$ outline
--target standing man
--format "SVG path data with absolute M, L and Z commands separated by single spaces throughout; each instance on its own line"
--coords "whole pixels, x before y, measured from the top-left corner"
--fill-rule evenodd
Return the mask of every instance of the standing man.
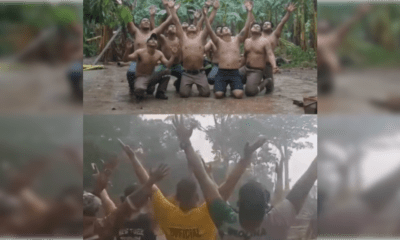
M 271 65 L 275 74 L 277 71 L 276 62 L 270 42 L 266 39 L 261 37 L 261 25 L 257 23 L 253 23 L 251 30 L 251 38 L 246 39 L 244 47 L 244 60 L 245 64 L 244 68 L 245 72 L 244 76 L 244 82 L 246 83 L 245 92 L 246 96 L 255 96 L 265 88 L 267 88 L 267 93 L 271 86 L 266 86 L 273 81 L 270 79 L 263 79 L 263 74 L 266 63 Z
M 132 54 L 127 57 L 126 52 L 124 56 L 124 61 L 137 61 L 138 66 L 135 78 L 131 79 L 128 79 L 129 84 L 131 93 L 135 95 L 138 101 L 140 101 L 144 98 L 144 94 L 147 89 L 149 85 L 159 83 L 158 90 L 157 88 L 156 98 L 165 100 L 169 98 L 165 96 L 165 94 L 168 84 L 169 78 L 164 78 L 160 76 L 153 74 L 155 68 L 158 64 L 158 60 L 168 68 L 170 67 L 178 56 L 178 48 L 172 48 L 171 51 L 173 55 L 168 61 L 164 55 L 161 51 L 157 50 L 158 43 L 156 34 L 152 34 L 147 41 L 147 47 L 137 50 Z
M 219 69 L 215 81 L 214 92 L 217 99 L 222 99 L 225 95 L 227 84 L 230 84 L 232 93 L 235 98 L 243 98 L 243 85 L 241 77 L 239 73 L 239 68 L 241 67 L 240 44 L 244 42 L 248 35 L 250 26 L 250 22 L 253 17 L 252 11 L 253 3 L 246 0 L 245 4 L 248 14 L 246 24 L 243 30 L 236 37 L 232 37 L 232 31 L 227 27 L 222 27 L 222 36 L 218 37 L 211 28 L 210 22 L 206 18 L 206 27 L 210 35 L 211 39 L 217 48 L 219 53 Z

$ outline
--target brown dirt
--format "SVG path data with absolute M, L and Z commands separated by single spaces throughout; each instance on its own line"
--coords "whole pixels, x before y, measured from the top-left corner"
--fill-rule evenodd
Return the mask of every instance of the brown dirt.
M 257 97 L 246 97 L 240 100 L 229 97 L 229 89 L 227 94 L 227 98 L 220 100 L 215 99 L 213 94 L 208 98 L 199 98 L 197 88 L 193 86 L 192 97 L 185 99 L 180 98 L 176 92 L 172 81 L 170 81 L 167 92 L 168 100 L 159 100 L 152 96 L 147 96 L 145 100 L 138 104 L 134 99 L 130 97 L 126 75 L 129 66 L 120 67 L 113 65 L 106 65 L 106 69 L 100 70 L 84 71 L 84 110 L 85 114 L 165 114 L 169 113 L 202 114 L 207 113 L 240 114 L 257 113 L 278 114 L 304 114 L 304 110 L 293 104 L 293 99 L 302 100 L 304 96 L 311 96 L 317 94 L 317 69 L 284 69 L 281 74 L 275 75 L 275 91 L 271 94 L 260 93 Z

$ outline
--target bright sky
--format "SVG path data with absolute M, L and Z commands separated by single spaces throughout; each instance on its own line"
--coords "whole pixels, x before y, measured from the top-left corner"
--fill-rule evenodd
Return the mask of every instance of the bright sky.
M 292 186 L 301 176 L 307 169 L 308 167 L 317 155 L 317 135 L 313 135 L 305 140 L 313 143 L 313 149 L 304 149 L 294 152 L 292 156 L 291 161 L 289 161 L 289 167 L 290 177 L 292 180 L 290 184 Z M 213 161 L 214 156 L 211 152 L 212 146 L 210 142 L 206 140 L 206 134 L 203 132 L 195 129 L 191 138 L 193 146 L 195 150 L 199 150 L 202 156 L 206 162 Z M 213 115 L 195 115 L 195 119 L 199 121 L 204 128 L 211 125 L 214 125 Z M 163 120 L 170 115 L 142 115 L 142 118 L 147 119 L 158 119 Z

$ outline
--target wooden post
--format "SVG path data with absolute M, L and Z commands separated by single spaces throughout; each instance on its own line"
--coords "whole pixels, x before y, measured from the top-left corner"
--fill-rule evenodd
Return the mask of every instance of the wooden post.
M 110 40 L 99 55 L 96 59 L 92 64 L 93 65 L 95 65 L 103 55 L 107 49 L 111 46 L 111 44 L 115 39 L 116 37 L 120 32 L 122 28 L 123 27 L 119 27 L 119 29 L 117 31 Z

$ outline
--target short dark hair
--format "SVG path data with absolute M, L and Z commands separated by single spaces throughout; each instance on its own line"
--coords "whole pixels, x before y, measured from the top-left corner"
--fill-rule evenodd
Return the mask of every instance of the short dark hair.
M 239 193 L 239 198 L 238 202 L 239 212 L 240 218 L 250 220 L 254 220 L 258 221 L 263 219 L 267 209 L 269 200 L 270 200 L 270 195 L 268 191 L 262 186 L 262 184 L 253 180 L 251 180 L 245 184 L 240 188 Z
M 262 25 L 266 23 L 267 22 L 269 22 L 271 24 L 271 28 L 274 28 L 274 24 L 270 21 L 266 20 L 264 21 L 263 21 Z
M 197 191 L 197 185 L 193 178 L 183 178 L 178 182 L 176 190 L 176 197 L 177 201 L 188 204 L 192 199 L 194 195 Z
M 127 197 L 134 192 L 139 189 L 139 185 L 135 183 L 135 184 L 130 185 L 125 188 L 124 191 L 124 195 L 120 197 L 121 202 L 124 202 L 126 198 Z

